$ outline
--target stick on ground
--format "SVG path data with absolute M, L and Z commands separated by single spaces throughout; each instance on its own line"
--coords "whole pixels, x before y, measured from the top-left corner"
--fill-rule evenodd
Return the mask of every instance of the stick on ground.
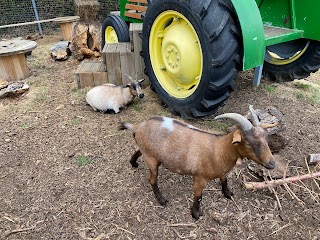
M 286 178 L 268 181 L 260 182 L 244 182 L 245 188 L 248 189 L 261 189 L 269 187 L 273 187 L 277 185 L 280 185 L 286 183 L 290 183 L 304 180 L 311 179 L 315 178 L 320 177 L 320 172 L 316 172 L 314 173 L 297 176 L 290 177 Z

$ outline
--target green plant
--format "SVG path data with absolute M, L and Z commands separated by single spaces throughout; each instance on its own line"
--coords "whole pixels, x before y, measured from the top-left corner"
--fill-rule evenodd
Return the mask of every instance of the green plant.
M 295 81 L 294 86 L 300 89 L 307 90 L 309 90 L 311 87 L 311 85 L 301 82 L 296 82 Z
M 21 126 L 21 128 L 26 129 L 30 128 L 30 125 L 27 123 L 23 123 Z
M 85 166 L 90 164 L 93 163 L 93 159 L 88 156 L 82 155 L 80 155 L 76 157 L 76 162 L 78 166 Z
M 277 90 L 276 87 L 269 85 L 265 85 L 265 90 L 269 93 L 276 93 Z

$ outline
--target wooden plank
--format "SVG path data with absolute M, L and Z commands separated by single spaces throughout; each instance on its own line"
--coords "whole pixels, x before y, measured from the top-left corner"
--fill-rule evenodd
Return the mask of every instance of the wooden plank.
M 12 59 L 12 56 L 3 56 L 5 57 L 1 57 L 3 58 L 4 68 L 5 68 L 4 70 L 6 73 L 8 79 L 9 77 L 9 81 L 13 81 L 17 80 L 17 77 L 14 66 Z
M 124 85 L 126 85 L 131 82 L 125 74 L 129 75 L 130 76 L 134 79 L 136 78 L 134 62 L 134 54 L 135 53 L 131 52 L 131 45 L 130 43 L 126 43 L 124 46 L 124 47 L 123 51 L 120 51 L 121 72 L 121 78 L 123 86 Z
M 125 7 L 126 9 L 139 11 L 142 12 L 146 12 L 147 8 L 146 6 L 137 5 L 133 4 L 126 4 Z
M 108 79 L 107 72 L 105 70 L 105 66 L 103 62 L 101 61 L 96 61 L 95 63 L 94 61 L 91 69 L 93 76 L 93 80 L 94 86 L 98 86 L 103 84 L 108 83 Z
M 78 20 L 81 18 L 78 16 L 71 16 L 67 17 L 59 17 L 51 19 L 41 20 L 29 22 L 20 23 L 4 25 L 0 26 L 0 28 L 4 28 L 11 27 L 21 26 L 35 24 L 49 22 L 67 22 L 71 21 L 73 22 Z
M 31 74 L 31 73 L 27 65 L 26 59 L 24 54 L 17 54 L 19 55 L 15 55 L 11 56 L 14 69 L 15 70 L 16 78 L 15 80 L 22 80 L 30 76 Z
M 78 88 L 82 88 L 86 87 L 93 86 L 93 76 L 91 70 L 92 64 L 89 62 L 82 62 L 77 71 L 76 72 L 76 76 L 77 80 Z
M 67 41 L 71 41 L 72 39 L 72 29 L 73 23 L 71 22 L 68 22 L 64 23 L 59 23 L 60 29 L 62 33 L 63 39 L 63 40 Z
M 147 4 L 148 3 L 147 0 L 128 0 L 128 2 L 140 3 L 144 3 Z
M 137 13 L 125 11 L 124 14 L 124 15 L 128 17 L 142 20 L 141 13 Z
M 106 60 L 108 80 L 110 84 L 111 83 L 117 85 L 117 83 L 121 77 L 120 59 L 120 55 L 117 51 L 119 43 L 117 44 L 105 44 L 107 45 L 106 52 Z
M 144 83 L 143 81 L 143 86 L 147 86 L 150 85 L 149 79 L 147 75 L 144 74 L 144 72 L 145 66 L 144 61 L 140 54 L 140 53 L 142 50 L 142 40 L 139 36 L 139 33 L 142 32 L 143 23 L 133 23 L 131 24 L 130 25 L 130 33 L 132 36 L 133 47 L 134 57 L 134 61 L 136 76 L 137 80 L 141 79 L 145 79 Z
M 9 80 L 8 78 L 8 74 L 7 74 L 4 61 L 4 57 L 0 57 L 0 77 L 3 79 Z

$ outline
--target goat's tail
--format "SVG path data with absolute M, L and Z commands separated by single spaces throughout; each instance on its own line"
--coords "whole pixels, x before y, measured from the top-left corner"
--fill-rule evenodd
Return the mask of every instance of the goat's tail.
M 133 124 L 125 122 L 120 122 L 120 124 L 118 128 L 118 130 L 123 130 L 128 129 L 133 132 Z

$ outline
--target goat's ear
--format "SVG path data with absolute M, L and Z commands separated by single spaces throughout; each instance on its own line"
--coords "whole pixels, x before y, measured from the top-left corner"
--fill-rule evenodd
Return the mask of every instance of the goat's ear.
M 232 143 L 233 144 L 241 143 L 242 138 L 240 130 L 238 129 L 239 130 L 235 130 L 233 134 L 233 138 Z
M 267 123 L 261 123 L 260 126 L 265 129 L 271 128 L 276 126 L 280 123 L 278 122 L 276 122 L 271 124 Z

